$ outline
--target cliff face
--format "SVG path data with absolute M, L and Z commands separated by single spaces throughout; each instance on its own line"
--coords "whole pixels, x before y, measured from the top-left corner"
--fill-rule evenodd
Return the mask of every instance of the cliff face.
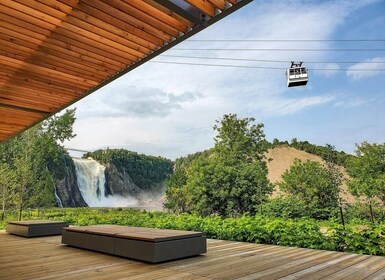
M 105 170 L 106 181 L 106 185 L 105 189 L 106 191 L 106 195 L 119 195 L 124 197 L 129 196 L 133 197 L 137 197 L 141 190 L 133 181 L 131 177 L 124 171 L 126 170 L 119 171 L 114 164 L 108 163 Z
M 65 167 L 66 171 L 66 176 L 62 179 L 57 181 L 56 186 L 56 191 L 57 195 L 61 201 L 63 207 L 86 207 L 88 206 L 84 200 L 78 188 L 77 179 L 75 171 L 75 167 L 73 162 L 69 162 Z

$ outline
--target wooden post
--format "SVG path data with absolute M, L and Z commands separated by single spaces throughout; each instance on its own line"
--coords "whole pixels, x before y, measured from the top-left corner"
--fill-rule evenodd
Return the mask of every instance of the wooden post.
M 371 222 L 374 223 L 374 216 L 372 206 L 372 202 L 370 199 L 369 203 L 370 213 L 371 218 Z
M 345 224 L 343 212 L 342 206 L 340 204 L 339 208 L 340 210 L 341 222 L 343 226 L 343 227 L 345 231 Z

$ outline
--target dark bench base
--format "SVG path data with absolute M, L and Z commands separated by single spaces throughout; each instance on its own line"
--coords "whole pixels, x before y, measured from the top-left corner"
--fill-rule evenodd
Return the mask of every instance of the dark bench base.
M 63 227 L 67 227 L 70 225 L 66 222 L 57 221 L 37 220 L 33 220 L 29 221 L 16 221 L 8 222 L 6 228 L 6 232 L 12 234 L 27 237 L 35 237 L 55 235 L 61 235 Z
M 72 246 L 91 250 L 115 255 L 153 263 L 157 263 L 201 254 L 207 252 L 206 238 L 203 233 L 187 231 L 181 231 L 154 229 L 107 225 L 102 226 L 76 227 L 64 228 L 62 235 L 62 243 Z

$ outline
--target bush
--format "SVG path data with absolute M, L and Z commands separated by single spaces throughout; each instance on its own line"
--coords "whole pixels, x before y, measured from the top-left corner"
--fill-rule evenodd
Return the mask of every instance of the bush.
M 67 221 L 72 225 L 111 224 L 145 227 L 199 231 L 205 232 L 208 238 L 288 246 L 348 252 L 377 255 L 385 255 L 385 229 L 382 225 L 356 226 L 350 226 L 345 229 L 337 222 L 323 222 L 326 232 L 320 230 L 320 222 L 309 218 L 303 219 L 277 218 L 262 216 L 250 216 L 246 215 L 236 218 L 224 218 L 217 216 L 204 217 L 188 214 L 177 215 L 164 212 L 147 212 L 142 210 L 126 209 L 119 208 L 110 209 L 73 208 L 69 209 L 56 208 L 44 210 L 44 219 Z M 36 210 L 30 212 L 28 219 L 40 219 Z M 7 218 L 14 218 L 10 213 Z M 3 228 L 6 224 L 0 224 Z

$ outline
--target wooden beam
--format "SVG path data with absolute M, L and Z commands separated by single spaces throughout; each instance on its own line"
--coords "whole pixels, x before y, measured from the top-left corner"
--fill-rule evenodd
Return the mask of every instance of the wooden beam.
M 199 16 L 195 15 L 179 6 L 169 0 L 153 0 L 153 1 L 171 11 L 176 14 L 193 23 L 196 25 L 198 25 L 202 23 L 203 21 Z
M 5 108 L 11 109 L 13 110 L 26 112 L 35 113 L 41 115 L 47 115 L 52 112 L 48 111 L 44 111 L 32 109 L 19 106 L 10 105 L 4 104 L 0 102 L 0 107 Z
M 204 13 L 212 17 L 215 16 L 215 7 L 209 1 L 205 0 L 185 0 L 185 1 L 194 6 Z

